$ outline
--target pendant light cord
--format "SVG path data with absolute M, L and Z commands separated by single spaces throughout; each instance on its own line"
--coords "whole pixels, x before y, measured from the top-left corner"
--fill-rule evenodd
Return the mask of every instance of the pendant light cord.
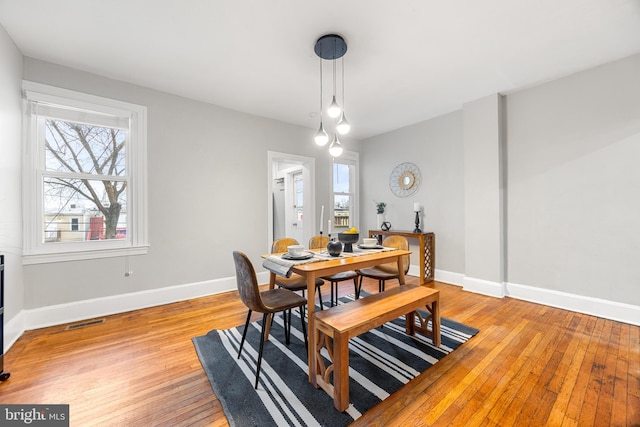
M 323 98 L 322 100 L 323 94 L 323 69 L 322 58 L 320 58 L 320 118 L 322 123 L 323 109 Z
M 342 79 L 342 108 L 343 112 L 344 112 L 346 104 L 345 103 L 345 96 L 344 73 L 344 54 L 341 58 Z
M 333 97 L 335 97 L 336 93 L 336 62 L 337 48 L 336 41 L 334 38 L 334 42 L 333 61 Z

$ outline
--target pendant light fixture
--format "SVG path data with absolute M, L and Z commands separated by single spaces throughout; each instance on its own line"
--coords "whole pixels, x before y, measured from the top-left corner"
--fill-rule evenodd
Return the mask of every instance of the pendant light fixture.
M 322 64 L 322 60 L 328 60 L 333 61 L 333 86 L 332 101 L 326 112 L 329 117 L 339 120 L 336 125 L 335 129 L 337 133 L 344 134 L 348 133 L 350 129 L 350 125 L 345 116 L 343 110 L 338 103 L 336 97 L 336 74 L 337 59 L 343 58 L 347 50 L 347 44 L 341 36 L 334 34 L 328 34 L 319 38 L 316 42 L 314 49 L 315 53 L 320 59 L 320 104 L 321 108 L 320 119 L 320 127 L 314 138 L 317 144 L 322 146 L 326 144 L 330 138 L 323 125 L 323 95 L 322 91 L 323 85 Z M 336 133 L 333 138 L 329 148 L 330 153 L 334 158 L 339 156 L 343 153 L 343 148 Z M 342 74 L 342 102 L 344 107 L 344 58 L 341 62 Z
M 342 110 L 336 100 L 336 60 L 333 60 L 333 96 L 332 101 L 328 108 L 327 112 L 329 116 L 333 118 L 337 118 L 341 114 Z M 334 46 L 335 44 L 335 38 L 334 40 Z
M 344 55 L 341 59 L 342 79 L 342 100 L 343 108 L 340 119 L 337 124 L 336 128 L 337 132 L 343 135 L 347 134 L 350 130 L 350 124 L 347 120 L 345 116 L 344 109 L 345 104 L 344 93 L 345 92 L 344 85 Z
M 347 120 L 344 114 L 344 112 L 343 111 L 340 119 L 336 127 L 337 132 L 343 135 L 347 134 L 350 130 L 350 124 Z
M 334 157 L 339 157 L 342 153 L 343 152 L 343 148 L 339 140 L 337 135 L 334 135 L 334 138 L 332 142 L 329 147 L 329 153 Z
M 323 126 L 322 114 L 323 114 L 322 90 L 323 85 L 322 70 L 322 62 L 320 62 L 320 125 L 319 129 L 314 138 L 317 145 L 322 146 L 326 145 L 329 141 L 329 137 Z

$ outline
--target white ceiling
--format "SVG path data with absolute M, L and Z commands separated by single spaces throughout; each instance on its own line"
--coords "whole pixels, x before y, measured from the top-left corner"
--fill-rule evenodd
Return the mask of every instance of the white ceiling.
M 497 92 L 508 93 L 640 52 L 640 0 L 329 0 L 319 1 L 287 0 L 0 0 L 0 22 L 24 55 L 237 110 L 317 129 L 319 104 L 319 60 L 312 49 L 318 37 L 328 33 L 340 33 L 347 41 L 348 51 L 345 57 L 346 112 L 356 138 L 363 139 L 461 108 L 463 103 Z M 325 66 L 327 94 L 331 88 L 330 65 Z

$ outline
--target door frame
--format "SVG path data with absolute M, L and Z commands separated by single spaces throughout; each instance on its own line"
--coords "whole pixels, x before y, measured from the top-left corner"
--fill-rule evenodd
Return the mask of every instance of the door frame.
M 299 244 L 306 245 L 307 241 L 315 234 L 313 226 L 316 222 L 315 171 L 315 158 L 291 154 L 272 151 L 267 151 L 268 170 L 267 209 L 267 236 L 266 249 L 269 253 L 273 240 L 273 182 L 276 177 L 275 168 L 278 163 L 283 162 L 299 165 L 302 167 L 304 184 L 303 185 L 304 198 L 303 217 L 303 235 L 305 240 Z

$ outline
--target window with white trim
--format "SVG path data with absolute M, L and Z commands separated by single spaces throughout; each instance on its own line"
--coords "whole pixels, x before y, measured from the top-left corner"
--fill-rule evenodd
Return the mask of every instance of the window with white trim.
M 332 190 L 333 204 L 332 227 L 336 232 L 342 232 L 352 227 L 358 228 L 358 208 L 359 204 L 358 199 L 358 170 L 359 160 L 358 153 L 345 151 L 340 157 L 333 159 L 332 168 Z
M 140 254 L 148 251 L 146 223 L 146 107 L 25 81 L 23 85 L 25 103 L 24 204 L 25 209 L 24 232 L 25 238 L 23 260 L 25 264 Z

